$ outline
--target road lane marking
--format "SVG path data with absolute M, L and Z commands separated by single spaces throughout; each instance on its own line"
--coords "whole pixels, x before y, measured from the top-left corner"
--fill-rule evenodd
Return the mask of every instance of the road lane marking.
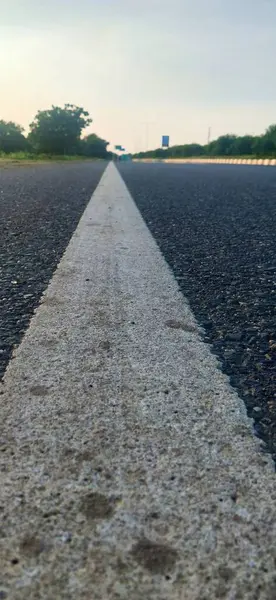
M 0 495 L 6 514 L 1 542 L 3 587 L 23 599 L 48 597 L 87 598 L 99 599 L 134 598 L 194 600 L 225 597 L 251 599 L 260 584 L 259 598 L 267 598 L 275 580 L 274 552 L 276 513 L 276 492 L 272 459 L 261 454 L 259 441 L 255 439 L 242 402 L 219 369 L 215 358 L 201 338 L 199 329 L 189 307 L 116 168 L 109 164 L 47 289 L 24 338 L 7 370 L 1 396 L 1 435 L 5 450 L 1 455 L 3 466 Z

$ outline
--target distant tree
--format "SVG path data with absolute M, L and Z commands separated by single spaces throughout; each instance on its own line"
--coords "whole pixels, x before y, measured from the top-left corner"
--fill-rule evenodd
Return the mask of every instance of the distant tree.
M 19 125 L 11 121 L 8 122 L 0 119 L 0 152 L 8 153 L 27 150 L 28 148 L 28 143 L 26 139 L 23 134 L 24 129 Z
M 92 133 L 87 136 L 82 140 L 81 145 L 81 151 L 83 155 L 91 157 L 102 158 L 109 158 L 109 154 L 107 151 L 107 147 L 109 143 L 103 139 L 97 136 L 96 134 Z
M 261 155 L 261 151 L 263 136 L 255 136 L 253 148 L 253 154 L 257 155 L 257 156 Z
M 237 137 L 236 138 L 233 142 L 232 147 L 232 153 L 236 156 L 241 156 L 250 155 L 254 154 L 254 150 L 256 138 L 254 136 L 246 135 L 245 136 Z
M 182 145 L 174 145 L 176 146 L 171 146 L 167 151 L 167 155 L 168 157 L 179 158 L 184 157 L 185 153 L 185 150 L 186 146 Z
M 266 131 L 264 137 L 268 140 L 270 140 L 274 145 L 276 150 L 276 124 L 272 124 L 274 125 L 270 125 Z
M 211 156 L 215 155 L 216 144 L 216 140 L 212 140 L 210 143 L 205 146 L 205 151 L 206 155 Z
M 158 148 L 157 150 L 152 153 L 150 153 L 150 157 L 155 158 L 164 158 L 168 157 L 168 150 L 162 148 Z
M 262 137 L 262 142 L 261 146 L 263 147 L 263 153 L 267 155 L 276 155 L 276 124 L 272 124 L 274 125 L 269 126 L 265 133 Z
M 88 112 L 82 108 L 71 104 L 67 104 L 62 108 L 54 105 L 50 110 L 39 111 L 35 117 L 34 121 L 30 125 L 30 133 L 28 138 L 34 149 L 38 152 L 57 155 L 66 154 L 77 154 L 80 150 L 80 141 L 82 130 L 92 123 Z
M 234 145 L 238 136 L 231 134 L 227 134 L 222 136 L 221 136 L 215 140 L 210 143 L 207 150 L 208 154 L 216 156 L 230 156 L 234 154 Z
M 270 137 L 265 134 L 265 135 L 257 137 L 255 140 L 254 149 L 254 153 L 258 156 L 272 156 L 276 154 L 276 146 L 275 146 L 273 141 Z
M 164 158 L 168 157 L 168 150 L 162 148 L 158 148 L 150 151 L 140 152 L 133 155 L 134 158 Z
M 186 156 L 193 156 L 195 157 L 200 156 L 204 154 L 204 149 L 202 145 L 195 143 L 193 143 L 182 147 L 185 148 L 185 152 Z

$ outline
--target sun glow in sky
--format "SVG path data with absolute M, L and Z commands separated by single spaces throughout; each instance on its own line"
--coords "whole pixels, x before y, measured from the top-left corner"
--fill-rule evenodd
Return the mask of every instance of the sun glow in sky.
M 267 126 L 276 121 L 276 88 L 275 67 L 276 45 L 276 0 L 170 0 L 61 0 L 0 0 L 0 119 L 13 120 L 27 128 L 38 109 L 48 108 L 53 104 L 62 105 L 67 102 L 83 106 L 92 115 L 93 123 L 90 129 L 114 144 L 122 144 L 131 152 L 160 146 L 161 134 L 170 134 L 172 143 L 207 142 L 208 126 L 212 127 L 212 138 L 224 133 L 262 133 Z

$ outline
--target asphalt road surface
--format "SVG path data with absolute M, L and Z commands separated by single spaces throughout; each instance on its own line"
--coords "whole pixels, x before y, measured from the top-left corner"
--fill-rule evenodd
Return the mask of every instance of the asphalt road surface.
M 0 169 L 0 379 L 3 375 L 15 345 L 18 345 L 43 292 L 51 277 L 106 166 L 105 162 L 87 162 Z
M 171 268 L 198 321 L 205 328 L 206 338 L 220 359 L 222 370 L 227 373 L 233 386 L 237 388 L 255 422 L 255 433 L 264 440 L 264 452 L 268 450 L 276 457 L 276 402 L 275 389 L 276 319 L 275 315 L 276 229 L 276 169 L 263 167 L 216 165 L 120 164 L 120 171 L 149 228 Z M 4 372 L 13 349 L 20 341 L 43 291 L 46 287 L 104 170 L 105 164 L 98 162 L 6 169 L 0 169 L 0 270 L 1 279 L 0 304 L 0 377 Z
M 171 268 L 199 323 L 205 328 L 206 338 L 221 361 L 221 369 L 230 376 L 230 381 L 245 401 L 249 415 L 255 419 L 255 432 L 265 442 L 262 450 L 272 452 L 275 461 L 276 455 L 276 265 L 276 169 L 263 167 L 222 165 L 189 165 L 141 164 L 120 164 L 120 171 L 143 217 Z
M 275 542 L 276 504 L 275 472 L 271 456 L 260 452 L 261 441 L 255 437 L 242 400 L 217 365 L 218 361 L 202 338 L 202 333 L 173 275 L 145 223 L 115 166 L 109 164 L 72 237 L 24 337 L 8 366 L 1 390 L 0 512 L 1 516 L 0 554 L 0 598 L 8 600 L 116 600 L 120 599 L 143 600 L 271 600 L 276 597 Z M 162 169 L 151 185 L 158 185 L 163 176 Z M 181 169 L 180 186 L 187 172 Z M 180 205 L 182 195 L 173 194 Z

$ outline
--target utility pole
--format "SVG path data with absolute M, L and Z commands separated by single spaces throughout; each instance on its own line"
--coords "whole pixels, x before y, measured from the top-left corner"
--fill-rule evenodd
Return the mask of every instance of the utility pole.
M 207 144 L 209 145 L 211 137 L 211 128 L 209 125 L 208 131 Z

